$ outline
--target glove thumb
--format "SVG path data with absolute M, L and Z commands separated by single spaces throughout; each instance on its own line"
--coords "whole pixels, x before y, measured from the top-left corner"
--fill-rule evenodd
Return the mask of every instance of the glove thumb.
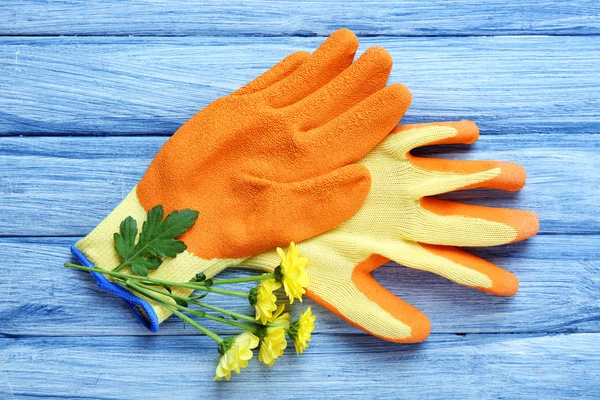
M 399 298 L 383 287 L 371 276 L 371 272 L 390 260 L 378 255 L 373 255 L 364 261 L 356 265 L 341 265 L 339 261 L 330 265 L 311 265 L 309 270 L 310 284 L 306 294 L 309 298 L 355 326 L 375 336 L 388 341 L 406 343 L 415 343 L 424 341 L 430 333 L 430 323 L 428 319 L 422 312 Z

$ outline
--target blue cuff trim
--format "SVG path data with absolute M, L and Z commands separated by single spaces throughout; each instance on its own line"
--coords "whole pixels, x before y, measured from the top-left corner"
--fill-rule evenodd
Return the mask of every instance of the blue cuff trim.
M 158 318 L 152 306 L 146 301 L 132 294 L 121 286 L 110 281 L 104 275 L 94 272 L 90 272 L 97 282 L 97 285 L 102 289 L 115 294 L 125 299 L 130 308 L 134 313 L 140 322 L 153 333 L 157 332 L 159 328 Z M 73 244 L 70 249 L 72 253 L 85 267 L 95 268 L 94 264 L 89 261 L 84 254 L 77 249 Z

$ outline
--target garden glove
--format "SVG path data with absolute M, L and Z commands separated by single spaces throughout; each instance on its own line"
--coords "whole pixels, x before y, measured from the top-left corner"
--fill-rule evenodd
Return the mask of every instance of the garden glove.
M 114 248 L 113 234 L 119 231 L 119 223 L 130 215 L 140 223 L 145 220 L 147 210 L 162 204 L 166 213 L 187 208 L 200 212 L 195 225 L 179 238 L 187 244 L 187 251 L 165 262 L 151 276 L 156 279 L 187 281 L 201 271 L 210 277 L 228 266 L 236 265 L 246 258 L 277 246 L 286 246 L 291 241 L 301 241 L 327 231 L 348 219 L 359 209 L 368 194 L 371 180 L 368 168 L 356 162 L 385 137 L 398 122 L 408 107 L 411 99 L 409 90 L 398 84 L 385 87 L 392 65 L 391 57 L 385 50 L 375 47 L 368 49 L 357 61 L 352 62 L 359 42 L 351 31 L 343 29 L 332 34 L 312 55 L 302 52 L 292 54 L 257 79 L 228 96 L 215 100 L 184 124 L 161 148 L 139 183 L 115 210 L 86 237 L 75 244 L 73 252 L 83 264 L 111 270 L 119 264 L 119 257 Z M 113 283 L 100 274 L 93 273 L 100 286 L 127 299 L 142 321 L 154 332 L 169 314 L 166 309 L 155 307 Z
M 495 246 L 522 240 L 536 234 L 540 226 L 536 214 L 528 211 L 481 207 L 436 199 L 429 196 L 465 189 L 486 188 L 514 191 L 522 188 L 526 178 L 523 168 L 513 163 L 490 161 L 459 161 L 416 157 L 409 154 L 412 149 L 426 145 L 474 142 L 478 137 L 477 125 L 469 121 L 399 126 L 383 141 L 358 162 L 369 170 L 372 178 L 371 191 L 359 211 L 345 223 L 323 234 L 298 244 L 299 252 L 310 261 L 307 270 L 310 279 L 307 296 L 357 327 L 385 340 L 408 343 L 424 341 L 430 333 L 430 322 L 423 313 L 394 295 L 375 281 L 370 272 L 391 260 L 405 266 L 434 273 L 460 284 L 499 296 L 511 296 L 518 290 L 518 280 L 514 275 L 486 261 L 452 246 Z M 244 260 L 245 266 L 271 271 L 280 261 L 275 250 Z

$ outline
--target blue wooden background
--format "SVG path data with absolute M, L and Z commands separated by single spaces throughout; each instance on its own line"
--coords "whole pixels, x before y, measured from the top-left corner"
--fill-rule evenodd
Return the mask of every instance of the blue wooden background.
M 443 1 L 250 1 L 114 0 L 74 1 L 3 0 L 0 4 L 0 398 L 113 399 L 178 398 L 372 398 L 600 398 L 600 123 L 600 4 L 597 0 Z M 87 275 L 62 268 L 69 257 L 68 245 L 90 231 L 134 185 L 159 147 L 181 123 L 214 99 L 236 89 L 294 50 L 313 50 L 335 28 L 351 27 L 361 38 L 361 52 L 371 45 L 385 46 L 395 60 L 391 79 L 411 87 L 414 99 L 404 122 L 473 119 L 481 126 L 482 137 L 474 146 L 448 146 L 423 152 L 451 158 L 512 160 L 526 166 L 529 183 L 519 195 L 477 190 L 445 196 L 474 203 L 533 209 L 541 216 L 541 234 L 523 243 L 473 251 L 517 274 L 522 286 L 515 298 L 498 298 L 452 284 L 439 277 L 393 265 L 382 267 L 373 274 L 384 285 L 429 315 L 433 328 L 428 342 L 416 345 L 391 344 L 369 336 L 315 306 L 318 322 L 311 346 L 303 357 L 286 356 L 269 369 L 256 363 L 226 384 L 211 382 L 217 354 L 211 340 L 173 320 L 166 322 L 155 336 L 140 327 L 120 301 L 99 290 Z M 239 301 L 219 298 L 220 304 L 246 311 Z

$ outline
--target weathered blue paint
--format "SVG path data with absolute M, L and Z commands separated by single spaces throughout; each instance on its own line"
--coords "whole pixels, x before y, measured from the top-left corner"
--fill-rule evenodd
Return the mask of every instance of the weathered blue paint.
M 219 36 L 324 36 L 341 27 L 351 28 L 360 35 L 420 36 L 529 35 L 591 35 L 600 33 L 600 4 L 593 0 L 547 0 L 542 3 L 535 0 L 508 2 L 501 0 L 457 1 L 435 0 L 430 1 L 412 0 L 397 1 L 377 0 L 292 0 L 280 1 L 258 0 L 205 0 L 198 2 L 179 0 L 133 0 L 125 2 L 118 0 L 91 0 L 83 2 L 76 0 L 46 1 L 29 0 L 3 0 L 0 4 L 0 35 L 74 35 Z
M 365 335 L 346 335 L 324 334 L 316 336 L 303 356 L 289 355 L 279 359 L 271 369 L 252 360 L 248 369 L 228 382 L 213 382 L 208 379 L 213 376 L 217 353 L 213 342 L 205 336 L 38 337 L 0 340 L 0 360 L 2 364 L 0 375 L 0 396 L 4 399 L 42 398 L 47 399 L 191 399 L 381 399 L 595 399 L 598 395 L 600 354 L 597 350 L 599 334 L 546 335 L 541 333 L 516 335 L 493 334 L 435 335 L 421 345 L 394 345 Z
M 205 37 L 17 37 L 0 37 L 0 59 L 3 63 L 0 79 L 0 135 L 34 134 L 55 135 L 146 135 L 151 134 L 170 135 L 186 120 L 213 100 L 229 93 L 254 78 L 293 51 L 315 49 L 324 38 L 282 37 L 223 38 Z M 445 119 L 474 119 L 486 134 L 565 133 L 598 133 L 600 50 L 597 36 L 511 36 L 500 37 L 362 37 L 359 53 L 373 45 L 385 46 L 395 60 L 390 81 L 401 82 L 411 89 L 414 100 L 403 121 L 410 123 Z
M 0 3 L 0 359 L 0 398 L 120 399 L 175 398 L 441 398 L 598 398 L 600 391 L 600 217 L 600 126 L 598 114 L 600 107 L 600 4 L 596 1 L 457 1 L 237 1 L 63 1 L 7 0 Z M 343 25 L 361 33 L 361 51 L 374 44 L 385 46 L 396 60 L 391 79 L 410 86 L 415 100 L 403 122 L 473 119 L 482 127 L 482 138 L 472 146 L 446 146 L 418 151 L 429 156 L 471 159 L 500 159 L 522 163 L 528 171 L 528 185 L 518 195 L 477 189 L 444 197 L 484 205 L 529 208 L 540 214 L 541 234 L 525 242 L 473 252 L 515 273 L 521 281 L 518 295 L 502 299 L 453 284 L 439 277 L 391 264 L 374 271 L 375 278 L 397 295 L 426 312 L 432 322 L 432 337 L 422 345 L 395 345 L 370 337 L 315 305 L 318 322 L 312 345 L 303 357 L 287 356 L 270 369 L 255 364 L 228 383 L 211 383 L 217 353 L 211 340 L 171 319 L 154 335 L 138 324 L 121 300 L 99 289 L 88 274 L 61 268 L 65 261 L 75 261 L 69 254 L 69 245 L 92 229 L 126 194 L 143 173 L 154 153 L 178 126 L 203 106 L 248 81 L 293 50 L 315 48 L 326 34 Z M 250 307 L 238 299 L 214 297 L 215 303 L 244 313 Z M 210 325 L 222 335 L 235 332 L 219 325 Z

